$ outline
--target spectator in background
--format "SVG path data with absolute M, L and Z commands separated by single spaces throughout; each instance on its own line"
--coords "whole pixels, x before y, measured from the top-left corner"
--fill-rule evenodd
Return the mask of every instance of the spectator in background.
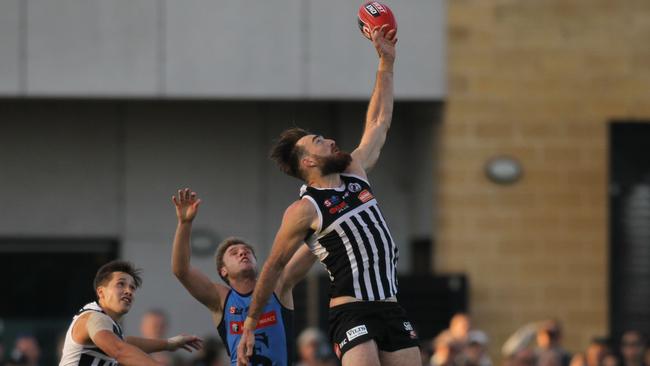
M 196 359 L 191 363 L 191 366 L 223 366 L 223 345 L 217 338 L 213 337 L 205 337 L 203 348 Z
M 38 342 L 36 338 L 32 335 L 19 335 L 15 342 L 14 349 L 12 352 L 12 356 L 16 361 L 24 358 L 24 365 L 29 366 L 38 366 L 41 354 L 41 350 Z
M 432 366 L 453 366 L 458 365 L 457 359 L 459 355 L 460 346 L 454 339 L 451 334 L 451 332 L 443 331 L 433 340 L 433 346 L 434 352 L 429 364 Z
M 622 366 L 643 366 L 644 360 L 644 352 L 646 347 L 645 338 L 639 331 L 630 330 L 625 332 L 624 332 L 621 338 L 620 348 L 620 352 L 622 356 Z
M 586 361 L 584 353 L 576 353 L 572 358 L 570 364 L 570 366 L 586 366 Z
M 611 352 L 608 339 L 601 337 L 595 337 L 591 342 L 586 351 L 585 362 L 587 366 L 602 366 L 603 359 L 607 354 Z
M 452 341 L 459 345 L 463 346 L 467 343 L 470 329 L 471 329 L 471 320 L 468 314 L 464 313 L 457 313 L 450 319 L 450 324 L 448 330 L 443 332 L 448 332 L 452 339 Z
M 297 344 L 299 360 L 296 366 L 333 366 L 337 365 L 337 362 L 331 346 L 323 332 L 316 328 L 307 328 L 301 332 L 297 339 Z
M 603 358 L 602 362 L 602 366 L 621 366 L 619 358 L 617 357 L 615 353 L 609 353 L 606 354 Z
M 571 359 L 571 355 L 561 346 L 562 334 L 562 330 L 561 323 L 557 320 L 547 320 L 540 323 L 536 336 L 538 357 L 545 353 L 545 359 L 549 360 L 553 357 L 559 358 L 559 366 L 569 366 Z
M 140 333 L 144 338 L 153 339 L 167 339 L 166 335 L 168 327 L 168 318 L 164 311 L 157 309 L 149 309 L 142 317 L 140 324 Z M 153 359 L 167 366 L 171 366 L 173 364 L 171 354 L 168 352 L 158 352 L 150 354 Z
M 483 331 L 477 330 L 472 330 L 468 332 L 467 343 L 463 351 L 463 365 L 468 366 L 491 366 L 492 362 L 487 353 L 488 337 Z

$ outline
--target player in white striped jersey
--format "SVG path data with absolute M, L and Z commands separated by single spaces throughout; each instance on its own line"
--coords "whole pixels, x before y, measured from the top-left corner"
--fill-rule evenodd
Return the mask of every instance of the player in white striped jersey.
M 267 301 L 284 267 L 291 257 L 305 242 L 324 264 L 330 275 L 330 337 L 344 366 L 417 365 L 421 363 L 416 333 L 396 299 L 397 290 L 396 267 L 398 252 L 368 180 L 367 173 L 376 163 L 391 123 L 393 106 L 393 68 L 397 38 L 394 31 L 383 26 L 372 29 L 372 41 L 379 57 L 376 81 L 367 111 L 364 132 L 359 145 L 351 154 L 341 151 L 333 140 L 296 128 L 283 132 L 272 150 L 271 156 L 284 172 L 305 182 L 299 200 L 288 206 L 274 241 L 272 250 L 258 280 L 238 350 L 238 365 L 246 365 L 253 346 L 252 331 L 257 324 L 263 304 Z
M 97 300 L 84 306 L 73 319 L 66 334 L 62 356 L 59 366 L 114 366 L 118 365 L 129 366 L 157 366 L 162 365 L 153 359 L 147 353 L 163 351 L 172 351 L 182 348 L 190 351 L 201 347 L 201 339 L 193 335 L 181 335 L 166 339 L 151 339 L 135 337 L 124 337 L 119 321 L 130 310 L 135 297 L 136 289 L 141 285 L 140 270 L 134 268 L 132 264 L 128 262 L 116 260 L 103 265 L 97 272 L 94 282 Z

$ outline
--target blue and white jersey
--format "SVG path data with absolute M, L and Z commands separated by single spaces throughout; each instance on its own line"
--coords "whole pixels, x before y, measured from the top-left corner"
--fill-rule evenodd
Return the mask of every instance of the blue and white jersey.
M 255 345 L 253 355 L 250 360 L 252 366 L 287 366 L 291 364 L 293 356 L 293 311 L 283 306 L 274 293 L 260 315 L 255 335 Z M 231 288 L 225 300 L 222 319 L 217 328 L 220 336 L 225 344 L 232 365 L 237 365 L 237 349 L 243 330 L 243 325 L 248 313 L 252 298 L 251 294 L 243 295 Z

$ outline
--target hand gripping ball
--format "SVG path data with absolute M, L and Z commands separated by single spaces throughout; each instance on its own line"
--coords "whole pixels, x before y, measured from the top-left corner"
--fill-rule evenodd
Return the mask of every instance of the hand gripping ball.
M 385 24 L 389 25 L 388 30 L 397 29 L 397 23 L 392 11 L 387 6 L 376 1 L 365 2 L 359 9 L 358 14 L 358 24 L 362 33 L 366 38 L 371 39 L 371 32 L 374 27 L 381 26 Z

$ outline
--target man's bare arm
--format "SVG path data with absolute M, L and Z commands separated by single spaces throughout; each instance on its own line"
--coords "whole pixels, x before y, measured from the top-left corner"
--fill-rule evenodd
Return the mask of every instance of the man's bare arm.
M 244 365 L 248 364 L 248 359 L 252 354 L 255 340 L 253 334 L 263 308 L 266 304 L 275 288 L 284 268 L 297 250 L 303 243 L 312 225 L 317 214 L 313 205 L 305 200 L 299 200 L 289 206 L 285 212 L 281 225 L 275 238 L 271 252 L 264 266 L 253 292 L 253 296 L 248 315 L 244 323 L 243 333 L 237 351 L 239 365 Z
M 386 139 L 387 133 L 391 125 L 394 101 L 393 84 L 393 68 L 395 57 L 396 32 L 394 30 L 388 31 L 386 26 L 372 30 L 372 38 L 373 44 L 379 55 L 379 63 L 374 87 L 367 111 L 364 132 L 359 146 L 351 153 L 356 164 L 351 167 L 352 172 L 363 176 L 374 167 Z
M 276 293 L 279 297 L 283 305 L 290 308 L 293 308 L 293 301 L 292 290 L 307 274 L 310 269 L 318 258 L 312 253 L 310 248 L 306 244 L 302 244 L 284 268 L 280 276 L 276 289 Z
M 196 196 L 196 193 L 192 192 L 188 189 L 178 190 L 178 195 L 173 196 L 172 200 L 176 208 L 178 223 L 175 234 L 172 252 L 172 272 L 192 296 L 213 312 L 220 312 L 222 305 L 222 297 L 227 291 L 227 287 L 216 284 L 210 280 L 210 278 L 197 269 L 191 266 L 190 260 L 191 256 L 190 240 L 193 220 L 197 214 L 200 201 Z
M 156 339 L 128 336 L 126 339 L 127 343 L 137 347 L 146 353 L 150 353 L 164 351 L 175 351 L 181 348 L 191 352 L 193 349 L 198 351 L 201 347 L 202 340 L 198 337 L 194 335 L 179 335 L 166 339 Z

